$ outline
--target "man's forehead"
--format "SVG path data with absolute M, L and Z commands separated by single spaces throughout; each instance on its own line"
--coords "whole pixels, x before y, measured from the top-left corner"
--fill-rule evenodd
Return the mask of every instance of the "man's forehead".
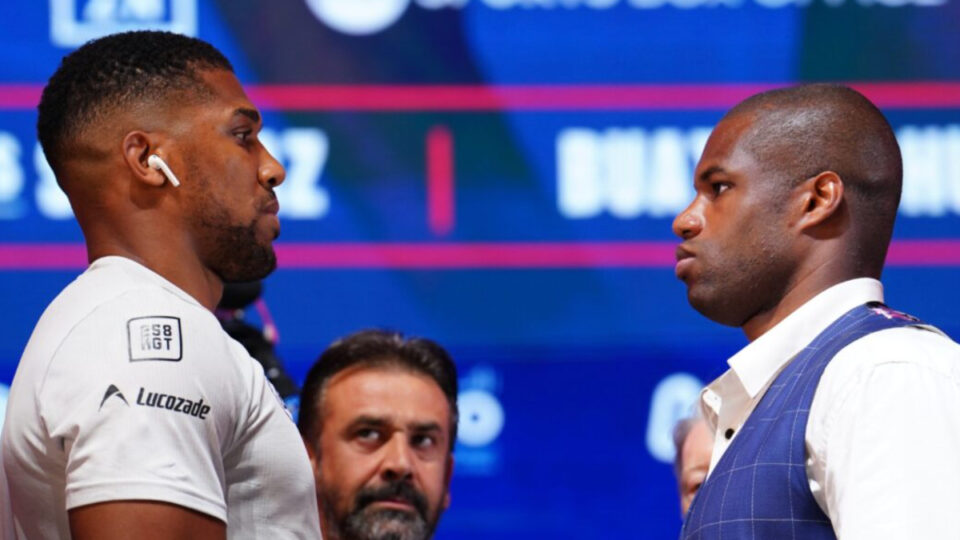
M 714 146 L 731 149 L 741 141 L 749 136 L 756 124 L 757 118 L 756 114 L 742 113 L 725 117 L 715 126 L 708 143 L 712 142 Z
M 718 168 L 723 169 L 728 162 L 746 152 L 749 139 L 755 135 L 756 119 L 755 115 L 743 113 L 723 118 L 715 127 L 708 139 L 698 164 L 696 174 L 698 178 L 709 170 Z
M 249 99 L 239 81 L 232 72 L 220 69 L 207 69 L 198 71 L 198 76 L 208 96 L 200 106 L 220 115 L 229 116 L 243 115 L 256 122 L 260 122 L 260 113 Z
M 320 406 L 325 415 L 349 413 L 359 413 L 362 408 L 365 415 L 380 411 L 384 414 L 391 412 L 403 412 L 407 415 L 449 415 L 449 408 L 445 396 L 437 383 L 427 375 L 398 366 L 387 365 L 367 366 L 362 365 L 346 369 L 336 374 L 327 381 Z

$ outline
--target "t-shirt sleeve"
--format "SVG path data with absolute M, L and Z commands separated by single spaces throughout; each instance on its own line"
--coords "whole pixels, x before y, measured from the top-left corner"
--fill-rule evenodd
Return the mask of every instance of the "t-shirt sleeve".
M 229 368 L 230 353 L 216 320 L 202 308 L 156 293 L 119 299 L 100 308 L 74 328 L 58 350 L 40 389 L 38 406 L 54 446 L 64 453 L 66 466 L 65 489 L 67 509 L 107 501 L 134 500 L 163 501 L 196 510 L 226 522 L 225 483 L 223 456 L 236 423 L 238 399 Z

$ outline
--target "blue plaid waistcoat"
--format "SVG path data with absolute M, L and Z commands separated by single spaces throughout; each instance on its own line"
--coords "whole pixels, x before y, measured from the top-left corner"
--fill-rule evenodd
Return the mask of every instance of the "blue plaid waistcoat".
M 684 523 L 681 535 L 682 540 L 739 539 L 836 539 L 831 522 L 817 504 L 810 490 L 805 467 L 805 434 L 811 403 L 823 370 L 837 352 L 860 337 L 883 329 L 923 324 L 915 318 L 893 310 L 878 302 L 872 302 L 850 310 L 821 333 L 784 368 L 764 395 L 695 497 Z

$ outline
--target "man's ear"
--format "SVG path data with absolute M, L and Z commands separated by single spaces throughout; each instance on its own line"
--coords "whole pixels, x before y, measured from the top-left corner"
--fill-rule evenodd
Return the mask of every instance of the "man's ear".
M 838 213 L 844 198 L 844 183 L 838 174 L 832 171 L 824 171 L 806 180 L 794 191 L 800 198 L 802 209 L 797 224 L 801 230 L 807 230 L 822 224 Z
M 153 168 L 148 162 L 149 156 L 158 152 L 160 141 L 157 135 L 138 130 L 127 133 L 122 142 L 123 158 L 128 168 L 135 179 L 151 187 L 161 187 L 167 180 L 161 171 Z

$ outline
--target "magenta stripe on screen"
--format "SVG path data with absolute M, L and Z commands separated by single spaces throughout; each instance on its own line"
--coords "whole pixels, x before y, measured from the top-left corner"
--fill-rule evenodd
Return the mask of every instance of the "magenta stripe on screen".
M 948 240 L 924 240 L 896 241 L 892 242 L 887 255 L 886 264 L 890 266 L 960 266 L 960 239 L 950 239 Z
M 454 228 L 455 213 L 454 160 L 454 146 L 451 131 L 445 126 L 439 125 L 431 128 L 427 134 L 426 143 L 427 219 L 430 230 L 436 235 L 445 236 Z
M 443 86 L 318 86 L 314 85 L 294 86 L 275 85 L 251 86 L 249 92 L 253 100 L 267 109 L 290 110 L 441 111 L 487 111 L 510 110 L 542 111 L 579 110 L 676 110 L 727 109 L 751 95 L 783 85 L 746 83 L 742 84 L 633 84 L 611 85 L 551 85 Z M 912 82 L 908 83 L 850 83 L 882 108 L 960 108 L 960 82 Z
M 554 84 L 526 85 L 248 85 L 247 90 L 254 102 L 265 110 L 288 111 L 366 111 L 379 112 L 478 111 L 676 110 L 726 109 L 752 94 L 784 85 L 761 83 L 728 83 L 724 84 L 650 84 L 586 85 Z M 918 81 L 914 82 L 854 82 L 848 83 L 863 92 L 883 109 L 960 108 L 960 81 Z M 23 110 L 35 108 L 42 90 L 39 84 L 0 84 L 0 110 Z
M 77 269 L 87 267 L 87 252 L 84 244 L 37 244 L 0 244 L 0 270 L 40 270 Z
M 653 268 L 669 268 L 673 266 L 675 242 L 601 242 L 579 243 L 511 243 L 278 243 L 276 247 L 280 269 L 324 270 L 329 269 L 396 269 L 421 270 L 496 269 Z M 82 244 L 0 244 L 0 271 L 64 270 L 80 269 L 86 266 L 86 250 Z M 960 267 L 960 239 L 895 241 L 890 248 L 886 264 L 891 267 Z
M 32 84 L 0 84 L 0 109 L 5 110 L 35 110 L 40 99 L 43 85 Z
M 368 268 L 435 269 L 582 268 L 605 267 L 661 267 L 673 265 L 675 245 L 671 243 L 648 242 L 546 243 L 468 243 L 326 244 L 286 244 L 277 246 L 279 265 L 285 268 Z

